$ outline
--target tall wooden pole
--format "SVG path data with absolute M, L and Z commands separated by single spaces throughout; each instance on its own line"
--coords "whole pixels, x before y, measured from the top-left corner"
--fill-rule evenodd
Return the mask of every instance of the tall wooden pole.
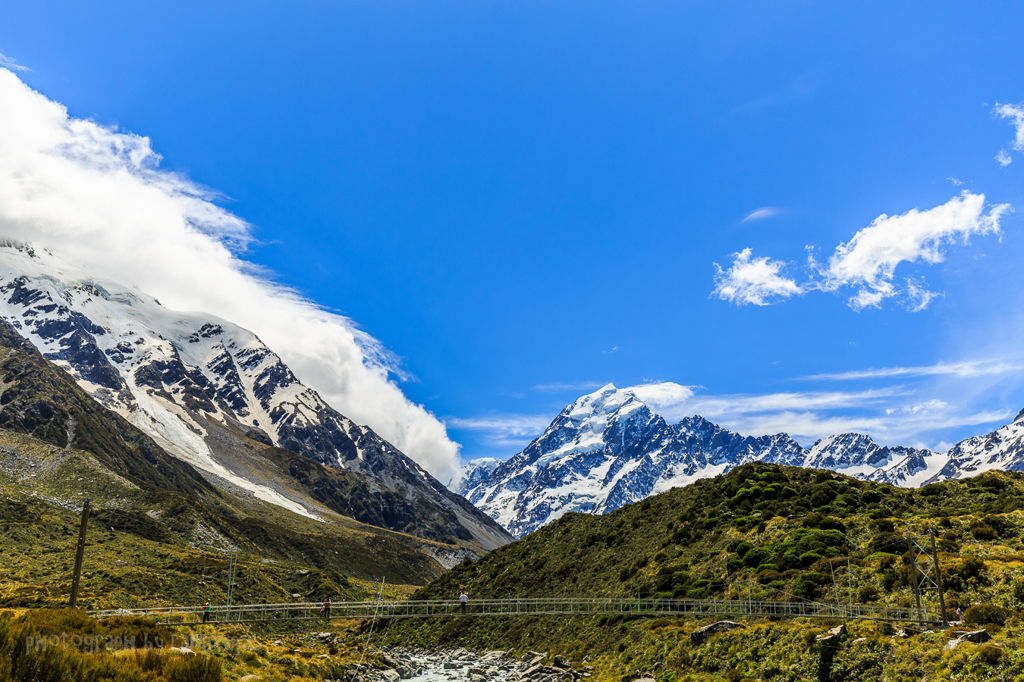
M 76 551 L 70 602 L 70 608 L 77 608 L 77 603 L 79 595 L 81 572 L 84 556 L 84 550 L 86 542 L 86 537 L 90 508 L 90 499 L 85 499 L 82 513 L 79 537 Z

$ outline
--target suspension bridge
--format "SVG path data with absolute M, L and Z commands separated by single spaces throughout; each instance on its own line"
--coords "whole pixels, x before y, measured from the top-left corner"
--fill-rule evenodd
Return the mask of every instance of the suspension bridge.
M 459 600 L 415 600 L 334 602 L 330 610 L 330 619 L 361 619 L 365 620 L 414 618 L 540 616 L 547 615 L 570 616 L 592 616 L 613 615 L 658 617 L 688 615 L 777 618 L 814 618 L 840 620 L 865 620 L 938 625 L 942 623 L 938 611 L 932 609 L 862 604 L 782 601 L 691 599 L 558 597 L 542 598 L 514 598 L 471 600 L 464 610 Z M 322 620 L 327 617 L 321 610 L 322 603 L 285 603 L 273 604 L 218 606 L 212 608 L 208 622 L 220 624 L 227 623 Z M 204 607 L 179 607 L 97 610 L 87 612 L 90 617 L 97 618 L 131 615 L 148 617 L 170 626 L 187 626 L 203 623 Z

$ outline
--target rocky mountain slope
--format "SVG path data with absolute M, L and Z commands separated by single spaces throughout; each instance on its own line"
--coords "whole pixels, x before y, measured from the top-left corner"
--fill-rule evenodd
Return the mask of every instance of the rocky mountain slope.
M 357 425 L 326 404 L 315 391 L 303 385 L 277 355 L 249 331 L 206 314 L 173 312 L 140 291 L 112 282 L 99 282 L 49 253 L 9 242 L 0 245 L 0 315 L 52 362 L 69 373 L 83 390 L 153 439 L 165 451 L 190 464 L 219 489 L 247 495 L 316 519 L 318 513 L 306 494 L 296 494 L 288 470 L 282 473 L 253 452 L 252 444 L 294 452 L 323 465 L 362 476 L 370 497 L 402 502 L 403 510 L 378 515 L 387 528 L 416 534 L 431 526 L 434 539 L 467 542 L 484 551 L 508 542 L 508 533 L 367 427 Z
M 936 480 L 959 478 L 995 469 L 1024 469 L 1024 412 L 1011 424 L 989 435 L 965 440 L 945 454 L 915 448 L 878 446 L 868 435 L 847 433 L 822 438 L 806 449 L 785 433 L 760 437 L 742 436 L 694 415 L 670 425 L 631 392 L 608 385 L 566 407 L 539 438 L 484 477 L 489 467 L 472 462 L 455 489 L 494 518 L 518 538 L 569 512 L 604 514 L 657 493 L 723 473 L 745 463 L 762 462 L 833 470 L 862 479 L 914 487 Z
M 302 501 L 317 519 L 262 500 L 247 491 L 218 488 L 190 464 L 165 452 L 153 439 L 119 415 L 98 404 L 67 373 L 42 357 L 35 347 L 0 320 L 0 604 L 59 604 L 67 598 L 68 553 L 72 548 L 83 499 L 92 499 L 93 518 L 88 547 L 88 597 L 107 604 L 115 591 L 131 605 L 168 596 L 162 590 L 172 588 L 181 600 L 213 588 L 200 582 L 210 563 L 220 564 L 226 550 L 234 548 L 246 554 L 254 572 L 287 577 L 297 569 L 328 572 L 366 579 L 385 573 L 397 582 L 422 583 L 472 552 L 470 543 L 453 544 L 448 526 L 423 516 L 399 494 L 371 494 L 364 476 L 320 465 L 298 454 L 251 441 L 247 445 L 250 461 L 258 467 L 265 482 Z M 402 521 L 402 515 L 417 521 L 418 536 L 386 530 L 388 524 Z M 264 594 L 279 599 L 291 593 L 280 586 Z M 288 570 L 276 566 L 281 562 L 298 565 Z M 263 590 L 267 585 L 257 580 L 251 588 Z

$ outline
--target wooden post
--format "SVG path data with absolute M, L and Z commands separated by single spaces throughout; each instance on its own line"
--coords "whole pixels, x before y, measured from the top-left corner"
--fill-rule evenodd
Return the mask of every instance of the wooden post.
M 84 556 L 84 552 L 88 522 L 90 510 L 90 499 L 86 498 L 84 502 L 81 519 L 80 531 L 76 551 L 70 600 L 69 604 L 70 608 L 77 608 L 77 603 L 79 594 L 81 573 Z

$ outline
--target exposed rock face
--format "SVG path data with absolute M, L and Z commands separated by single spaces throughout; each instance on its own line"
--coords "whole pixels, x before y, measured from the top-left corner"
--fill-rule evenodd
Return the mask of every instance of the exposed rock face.
M 474 540 L 487 550 L 510 540 L 502 529 L 368 427 L 357 425 L 325 403 L 315 391 L 303 385 L 277 355 L 248 330 L 205 314 L 172 312 L 141 292 L 110 282 L 99 283 L 50 255 L 10 244 L 0 247 L 0 315 L 54 363 L 69 372 L 87 393 L 134 424 L 169 452 L 193 465 L 217 485 L 246 490 L 257 497 L 310 516 L 317 515 L 307 505 L 267 485 L 246 461 L 246 446 L 280 448 L 296 452 L 314 461 L 367 477 L 374 494 L 386 491 L 404 498 L 416 515 L 434 518 L 447 528 L 445 540 Z

